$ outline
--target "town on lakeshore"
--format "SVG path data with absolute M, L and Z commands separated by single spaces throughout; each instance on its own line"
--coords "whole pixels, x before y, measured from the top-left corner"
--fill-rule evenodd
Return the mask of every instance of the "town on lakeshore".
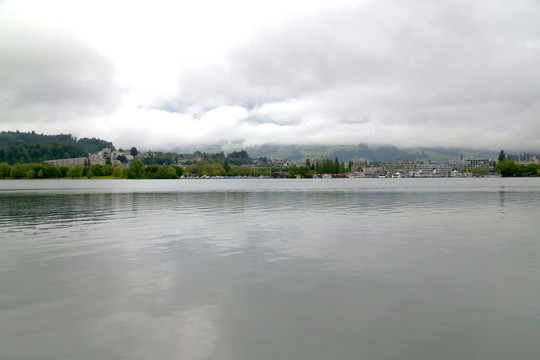
M 83 138 L 78 140 L 70 135 L 47 135 L 31 133 L 9 132 L 0 132 L 0 179 L 79 178 L 173 179 L 186 178 L 243 178 L 247 177 L 264 178 L 408 178 L 526 176 L 540 176 L 540 153 L 512 155 L 507 155 L 502 149 L 496 158 L 472 156 L 461 153 L 457 156 L 443 161 L 403 160 L 375 161 L 362 157 L 341 162 L 337 156 L 332 157 L 322 154 L 294 160 L 271 158 L 267 156 L 250 157 L 246 150 L 212 153 L 197 151 L 192 153 L 158 152 L 149 151 L 139 152 L 135 146 L 128 150 L 117 149 L 109 142 L 103 140 Z

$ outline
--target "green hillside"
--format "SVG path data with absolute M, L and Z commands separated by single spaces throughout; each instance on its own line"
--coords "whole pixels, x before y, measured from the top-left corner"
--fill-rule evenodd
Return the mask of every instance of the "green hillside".
M 331 146 L 319 145 L 287 145 L 265 144 L 266 145 L 248 147 L 247 150 L 252 158 L 265 157 L 275 159 L 302 160 L 308 158 L 312 159 L 323 158 L 333 158 L 337 156 L 341 162 L 353 161 L 361 159 L 367 159 L 372 162 L 391 161 L 418 161 L 447 162 L 448 160 L 457 159 L 463 156 L 471 156 L 489 158 L 496 158 L 498 154 L 487 151 L 478 151 L 454 148 L 419 148 L 403 149 L 392 146 L 373 146 L 364 144 L 354 145 L 335 145 Z
M 0 133 L 0 162 L 7 162 L 8 164 L 23 163 L 36 163 L 59 158 L 71 158 L 88 156 L 89 153 L 93 153 L 105 148 L 114 148 L 113 144 L 104 140 L 93 138 L 84 138 L 78 139 L 69 134 L 51 135 L 38 134 L 34 132 L 18 132 L 4 131 Z

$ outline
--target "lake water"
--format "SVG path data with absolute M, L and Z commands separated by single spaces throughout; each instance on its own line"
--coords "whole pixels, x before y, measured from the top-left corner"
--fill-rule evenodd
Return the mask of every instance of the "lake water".
M 269 359 L 539 359 L 540 351 L 540 179 L 497 179 L 186 180 L 74 180 L 0 181 L 0 359 L 214 359 L 218 360 Z

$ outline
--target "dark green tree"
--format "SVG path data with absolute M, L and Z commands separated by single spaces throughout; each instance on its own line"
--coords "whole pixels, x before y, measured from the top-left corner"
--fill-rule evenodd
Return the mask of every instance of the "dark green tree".
M 69 170 L 69 168 L 65 166 L 59 166 L 58 169 L 60 173 L 60 177 L 64 178 L 67 177 L 67 174 Z
M 139 160 L 134 160 L 130 165 L 128 169 L 127 176 L 130 179 L 140 179 L 143 177 L 144 173 L 145 165 Z
M 114 167 L 113 172 L 112 174 L 114 178 L 121 178 L 122 176 L 122 168 L 121 168 L 117 166 L 118 167 Z
M 2 162 L 1 164 L 0 162 L 0 179 L 3 179 L 9 177 L 10 172 L 11 168 L 6 162 Z
M 506 155 L 504 151 L 505 150 L 501 150 L 498 157 L 498 161 L 499 163 L 505 161 L 506 159 Z
M 314 173 L 310 170 L 309 166 L 301 166 L 299 167 L 295 166 L 291 166 L 289 169 L 289 177 L 293 178 L 299 175 L 304 178 L 312 178 Z
M 84 167 L 81 165 L 75 165 L 69 169 L 67 173 L 67 177 L 75 178 L 79 178 L 83 176 Z
M 229 164 L 240 165 L 250 164 L 251 160 L 246 150 L 242 150 L 240 151 L 234 151 L 231 153 L 227 155 L 227 160 Z
M 497 172 L 499 172 L 501 176 L 505 177 L 516 176 L 522 176 L 524 171 L 524 167 L 515 163 L 512 159 L 508 161 L 503 161 L 498 164 L 497 164 L 496 168 Z
M 537 164 L 531 163 L 532 164 L 525 165 L 524 168 L 524 175 L 527 176 L 536 176 L 538 173 L 539 167 Z
M 182 170 L 184 169 L 176 165 L 169 165 L 169 169 L 171 169 L 171 168 L 175 170 L 176 174 L 177 178 L 178 177 L 182 176 L 184 171 Z
M 13 179 L 22 179 L 26 177 L 26 173 L 29 169 L 30 171 L 31 165 L 29 164 L 21 164 L 17 163 L 12 166 L 11 165 L 10 176 Z

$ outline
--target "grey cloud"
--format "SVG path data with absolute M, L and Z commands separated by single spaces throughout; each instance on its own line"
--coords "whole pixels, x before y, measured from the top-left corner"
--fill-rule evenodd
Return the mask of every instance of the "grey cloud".
M 254 35 L 251 42 L 229 52 L 227 66 L 219 66 L 183 77 L 178 96 L 181 100 L 213 106 L 234 103 L 268 103 L 298 99 L 312 99 L 312 107 L 302 115 L 325 117 L 346 123 L 366 118 L 382 127 L 397 124 L 411 127 L 427 125 L 468 126 L 474 131 L 484 128 L 500 127 L 517 120 L 525 124 L 537 121 L 540 95 L 540 74 L 537 70 L 540 59 L 540 3 L 532 1 L 502 2 L 443 1 L 434 3 L 393 1 L 383 2 L 372 1 L 366 4 L 337 10 L 283 24 Z M 518 133 L 507 133 L 509 139 Z
M 285 126 L 285 124 L 281 124 L 281 123 L 271 118 L 264 117 L 260 116 L 251 116 L 249 117 L 248 117 L 247 121 L 256 124 L 263 124 L 268 123 L 273 124 L 279 126 Z
M 0 100 L 0 106 L 5 114 L 9 114 L 8 121 L 18 122 L 31 121 L 27 118 L 45 112 L 50 114 L 49 120 L 74 117 L 78 118 L 110 111 L 119 104 L 121 92 L 113 83 L 114 69 L 113 65 L 93 50 L 69 38 L 52 33 L 32 31 L 6 23 L 0 27 L 0 69 L 0 88 L 3 94 Z

